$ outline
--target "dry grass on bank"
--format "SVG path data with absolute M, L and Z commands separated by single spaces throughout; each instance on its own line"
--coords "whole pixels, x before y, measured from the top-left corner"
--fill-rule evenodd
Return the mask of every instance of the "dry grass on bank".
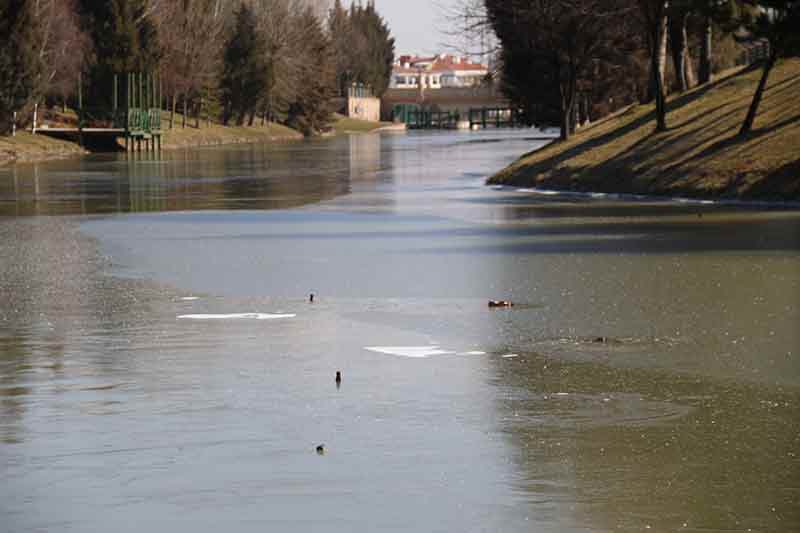
M 35 135 L 25 131 L 18 131 L 16 136 L 0 136 L 0 165 L 15 162 L 27 162 L 58 159 L 89 153 L 77 144 L 72 142 L 55 139 L 41 135 Z
M 389 122 L 375 122 L 345 117 L 335 113 L 333 125 L 332 123 L 333 130 L 336 134 L 359 133 L 368 133 L 393 124 Z
M 275 142 L 303 139 L 303 135 L 295 130 L 279 124 L 269 123 L 263 126 L 224 126 L 213 123 L 209 125 L 202 123 L 201 128 L 188 127 L 184 128 L 176 127 L 171 130 L 165 129 L 163 133 L 162 146 L 166 149 L 201 146 L 248 143 Z M 181 124 L 177 120 L 175 124 Z
M 218 123 L 201 121 L 199 128 L 195 127 L 196 122 L 194 118 L 188 118 L 186 128 L 181 126 L 183 120 L 180 114 L 176 113 L 173 129 L 169 129 L 169 113 L 165 111 L 162 115 L 162 147 L 167 150 L 172 149 L 232 144 L 279 142 L 302 140 L 304 136 L 299 132 L 288 127 L 274 123 L 260 124 L 252 126 L 224 126 Z M 44 135 L 34 135 L 21 130 L 15 137 L 0 136 L 0 164 L 18 162 L 30 162 L 64 158 L 85 154 L 89 152 L 74 142 L 51 138 Z M 374 131 L 390 124 L 357 120 L 336 115 L 333 127 L 334 134 L 363 133 Z M 74 124 L 54 118 L 41 123 L 50 123 L 51 127 L 74 127 Z M 54 117 L 64 115 L 59 111 L 50 113 Z
M 735 72 L 669 101 L 667 120 L 669 131 L 654 134 L 654 106 L 639 106 L 582 130 L 569 142 L 557 143 L 525 156 L 490 179 L 490 183 L 530 187 L 603 192 L 626 192 L 703 197 L 731 197 L 800 200 L 800 59 L 782 61 L 773 70 L 752 132 L 745 139 L 737 136 L 761 74 L 760 69 Z

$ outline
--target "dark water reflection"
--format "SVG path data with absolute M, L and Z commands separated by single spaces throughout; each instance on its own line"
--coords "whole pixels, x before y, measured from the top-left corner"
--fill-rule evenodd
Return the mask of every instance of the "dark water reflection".
M 348 193 L 351 171 L 349 154 L 336 144 L 316 142 L 276 147 L 252 145 L 198 152 L 166 152 L 159 156 L 137 154 L 124 158 L 114 155 L 98 155 L 76 161 L 63 161 L 44 164 L 20 165 L 0 170 L 0 215 L 14 216 L 156 212 L 165 211 L 291 208 Z
M 98 158 L 0 169 L 0 531 L 135 531 L 147 526 L 174 531 L 365 531 L 797 531 L 800 527 L 800 213 L 791 209 L 541 195 L 483 188 L 482 177 L 530 148 L 529 132 L 355 137 L 275 147 L 235 147 L 173 153 L 158 161 Z M 191 320 L 185 314 L 288 313 L 297 317 L 284 320 Z M 418 360 L 364 348 L 437 346 L 447 353 Z M 487 298 L 512 298 L 517 307 L 491 311 L 485 306 Z M 332 380 L 337 369 L 344 373 L 341 389 Z

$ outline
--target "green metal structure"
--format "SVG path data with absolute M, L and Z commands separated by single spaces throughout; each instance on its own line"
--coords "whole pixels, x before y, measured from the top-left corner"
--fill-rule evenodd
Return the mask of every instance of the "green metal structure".
M 112 135 L 124 137 L 126 150 L 131 151 L 155 151 L 161 149 L 161 94 L 160 81 L 157 76 L 145 73 L 126 73 L 124 77 L 124 85 L 120 83 L 120 75 L 114 75 L 113 80 L 111 109 L 104 107 L 83 107 L 82 86 L 78 92 L 78 128 L 81 144 L 85 135 Z M 124 106 L 119 104 L 124 101 Z

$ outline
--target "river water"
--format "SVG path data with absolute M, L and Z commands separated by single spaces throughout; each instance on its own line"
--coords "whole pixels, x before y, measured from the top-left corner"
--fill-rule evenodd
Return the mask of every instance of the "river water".
M 167 153 L 158 159 L 105 156 L 0 169 L 0 531 L 318 531 L 535 532 L 579 531 L 800 531 L 800 211 L 789 207 L 728 205 L 599 196 L 546 195 L 483 187 L 484 177 L 541 143 L 534 131 L 497 131 L 476 133 L 419 133 L 357 136 L 276 146 L 240 146 Z M 513 300 L 513 308 L 488 309 L 488 299 Z

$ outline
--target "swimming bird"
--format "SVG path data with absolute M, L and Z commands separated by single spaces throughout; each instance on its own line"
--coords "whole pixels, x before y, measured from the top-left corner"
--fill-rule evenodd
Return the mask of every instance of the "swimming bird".
M 316 453 L 319 455 L 324 455 L 325 451 L 324 444 L 321 444 L 316 447 Z
M 341 375 L 341 371 L 338 371 L 336 372 L 335 381 L 338 389 L 341 385 L 342 378 Z
M 488 304 L 489 308 L 509 307 L 513 307 L 513 302 L 501 300 L 490 300 Z
M 309 301 L 310 303 L 314 303 L 314 300 L 315 296 L 312 292 L 309 297 Z

